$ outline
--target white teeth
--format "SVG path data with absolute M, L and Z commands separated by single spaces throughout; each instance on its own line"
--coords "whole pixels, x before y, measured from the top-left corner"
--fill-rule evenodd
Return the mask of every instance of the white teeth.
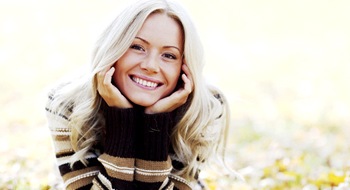
M 147 87 L 151 87 L 153 88 L 157 86 L 158 84 L 153 82 L 147 81 L 139 78 L 133 77 L 133 80 L 137 83 Z

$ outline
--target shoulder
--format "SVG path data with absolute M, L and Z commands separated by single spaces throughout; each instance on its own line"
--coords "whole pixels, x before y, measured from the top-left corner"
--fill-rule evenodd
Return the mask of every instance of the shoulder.
M 211 120 L 210 121 L 208 127 L 206 127 L 203 133 L 206 139 L 213 140 L 214 147 L 217 147 L 226 138 L 225 136 L 228 131 L 230 124 L 231 117 L 230 108 L 229 104 L 224 94 L 217 88 L 212 88 L 211 91 L 215 100 L 212 106 Z
M 226 98 L 222 91 L 216 87 L 212 86 L 209 86 L 208 88 L 212 96 L 211 100 L 212 110 L 212 111 L 216 113 L 215 115 L 216 115 L 215 119 L 223 118 L 221 117 L 224 115 L 228 115 L 224 113 L 230 112 L 229 111 L 229 106 Z
M 217 101 L 218 99 L 220 103 L 223 104 L 224 104 L 224 102 L 223 95 L 219 93 L 216 93 L 212 95 L 217 99 Z
M 60 117 L 60 118 L 68 121 L 73 109 L 73 103 L 61 93 L 62 89 L 68 84 L 66 83 L 62 83 L 51 88 L 47 93 L 47 97 L 46 101 L 45 110 L 47 113 L 48 118 L 55 117 Z
M 210 92 L 216 100 L 218 100 L 221 104 L 225 104 L 226 102 L 225 96 L 224 95 L 221 90 L 216 87 L 212 86 L 208 86 L 208 88 Z

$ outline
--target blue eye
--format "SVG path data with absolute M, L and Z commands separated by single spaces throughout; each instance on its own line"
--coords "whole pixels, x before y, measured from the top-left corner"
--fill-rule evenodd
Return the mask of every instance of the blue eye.
M 133 49 L 141 51 L 145 51 L 143 47 L 142 46 L 137 44 L 134 44 L 129 47 L 132 49 Z
M 165 53 L 164 55 L 163 53 L 163 57 L 170 59 L 176 60 L 178 58 L 174 55 L 169 53 Z

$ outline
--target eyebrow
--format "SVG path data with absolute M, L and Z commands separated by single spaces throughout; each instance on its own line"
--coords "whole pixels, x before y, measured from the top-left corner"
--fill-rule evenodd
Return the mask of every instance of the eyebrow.
M 181 55 L 180 47 L 179 49 L 177 46 L 174 46 L 168 45 L 170 46 L 163 46 L 163 48 L 174 48 L 178 50 Z M 150 43 L 146 40 L 140 37 L 135 37 L 135 39 L 138 39 L 149 45 Z

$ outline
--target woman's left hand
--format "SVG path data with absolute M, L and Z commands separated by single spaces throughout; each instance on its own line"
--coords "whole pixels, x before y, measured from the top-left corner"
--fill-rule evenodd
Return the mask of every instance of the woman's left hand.
M 170 112 L 174 110 L 182 105 L 186 102 L 188 97 L 193 90 L 193 81 L 188 67 L 185 62 L 182 66 L 182 71 L 183 69 L 184 74 L 180 75 L 184 83 L 183 87 L 172 93 L 171 95 L 159 100 L 154 104 L 150 106 L 145 108 L 145 113 L 148 114 L 153 114 L 165 112 Z

